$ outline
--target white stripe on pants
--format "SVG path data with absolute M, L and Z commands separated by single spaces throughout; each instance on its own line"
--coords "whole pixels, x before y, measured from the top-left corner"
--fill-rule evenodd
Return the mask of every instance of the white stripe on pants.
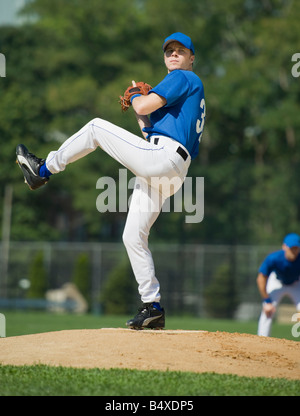
M 63 143 L 57 151 L 50 152 L 46 160 L 46 165 L 50 172 L 55 173 L 63 171 L 67 165 L 87 155 L 99 147 L 124 166 L 134 173 L 137 177 L 123 235 L 123 239 L 131 264 L 134 274 L 139 286 L 139 292 L 143 302 L 152 302 L 160 300 L 159 283 L 156 277 L 152 255 L 148 247 L 148 238 L 151 227 L 159 215 L 162 205 L 167 198 L 176 192 L 181 186 L 186 176 L 191 159 L 189 155 L 186 161 L 176 152 L 179 143 L 169 138 L 161 137 L 158 145 L 146 141 L 142 138 L 131 133 L 102 119 L 96 118 L 87 124 L 80 130 Z M 165 179 L 166 186 L 162 185 Z

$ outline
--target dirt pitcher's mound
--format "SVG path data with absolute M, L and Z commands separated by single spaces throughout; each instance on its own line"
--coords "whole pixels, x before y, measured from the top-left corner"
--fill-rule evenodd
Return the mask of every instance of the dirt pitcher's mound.
M 208 372 L 235 374 L 241 376 L 257 376 L 293 379 L 300 379 L 300 342 L 271 338 L 259 337 L 254 335 L 234 333 L 195 331 L 167 330 L 163 331 L 138 331 L 116 328 L 89 330 L 70 330 L 4 338 L 0 339 L 0 364 L 25 365 L 42 364 L 83 368 L 127 368 L 145 370 Z

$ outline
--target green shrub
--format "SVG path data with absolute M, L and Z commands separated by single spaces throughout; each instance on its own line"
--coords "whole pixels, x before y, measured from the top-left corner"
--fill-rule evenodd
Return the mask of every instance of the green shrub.
M 109 314 L 126 314 L 131 313 L 136 308 L 137 298 L 137 284 L 132 272 L 132 270 L 129 261 L 126 257 L 115 267 L 109 275 L 104 285 L 100 298 L 104 313 Z
M 89 257 L 87 253 L 82 253 L 77 257 L 74 268 L 73 281 L 79 291 L 86 300 L 90 307 L 90 287 L 91 271 L 91 267 Z
M 209 315 L 214 318 L 226 318 L 230 319 L 233 318 L 235 312 L 239 302 L 237 296 L 237 292 L 233 273 L 229 263 L 227 263 L 220 266 L 217 270 L 212 282 L 208 285 L 204 291 L 204 296 L 205 308 Z
M 29 268 L 28 276 L 30 281 L 30 286 L 27 293 L 27 297 L 31 299 L 40 299 L 45 297 L 45 293 L 47 288 L 47 274 L 46 269 L 44 265 L 44 260 L 43 251 L 39 251 L 35 256 Z

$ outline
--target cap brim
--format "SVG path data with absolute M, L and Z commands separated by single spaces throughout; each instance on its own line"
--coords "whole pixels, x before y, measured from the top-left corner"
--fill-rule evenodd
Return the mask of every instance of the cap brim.
M 163 44 L 163 48 L 164 52 L 165 50 L 168 45 L 169 44 L 173 42 L 177 42 L 183 45 L 184 46 L 182 43 L 174 39 L 171 39 L 167 41 Z
M 163 50 L 164 52 L 166 48 L 170 43 L 175 42 L 177 42 L 181 44 L 183 46 L 188 49 L 194 54 L 194 50 L 193 50 L 189 48 L 181 42 L 179 40 L 175 39 L 170 39 L 164 43 L 163 46 Z

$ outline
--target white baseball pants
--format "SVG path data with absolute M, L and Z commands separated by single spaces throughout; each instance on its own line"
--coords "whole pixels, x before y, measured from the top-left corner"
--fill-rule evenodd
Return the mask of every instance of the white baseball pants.
M 286 285 L 282 284 L 280 280 L 277 279 L 275 272 L 272 272 L 269 277 L 267 283 L 266 289 L 268 294 L 272 300 L 273 305 L 277 308 L 278 305 L 283 296 L 288 295 L 294 303 L 296 307 L 297 312 L 300 312 L 300 282 L 299 280 L 290 285 Z M 268 317 L 262 309 L 258 324 L 258 335 L 263 336 L 270 336 L 272 324 L 274 316 Z
M 46 160 L 46 165 L 51 173 L 58 173 L 64 170 L 67 165 L 87 155 L 99 147 L 137 176 L 123 235 L 123 241 L 127 251 L 137 283 L 142 302 L 147 303 L 160 301 L 160 286 L 155 274 L 155 270 L 152 255 L 148 247 L 148 238 L 151 227 L 157 218 L 166 199 L 176 192 L 181 187 L 186 176 L 191 160 L 190 155 L 185 161 L 177 151 L 179 143 L 167 137 L 159 136 L 159 142 L 157 146 L 152 139 L 149 143 L 142 138 L 106 121 L 99 118 L 95 118 L 64 142 L 57 151 L 50 152 Z M 180 145 L 187 153 L 186 149 Z

